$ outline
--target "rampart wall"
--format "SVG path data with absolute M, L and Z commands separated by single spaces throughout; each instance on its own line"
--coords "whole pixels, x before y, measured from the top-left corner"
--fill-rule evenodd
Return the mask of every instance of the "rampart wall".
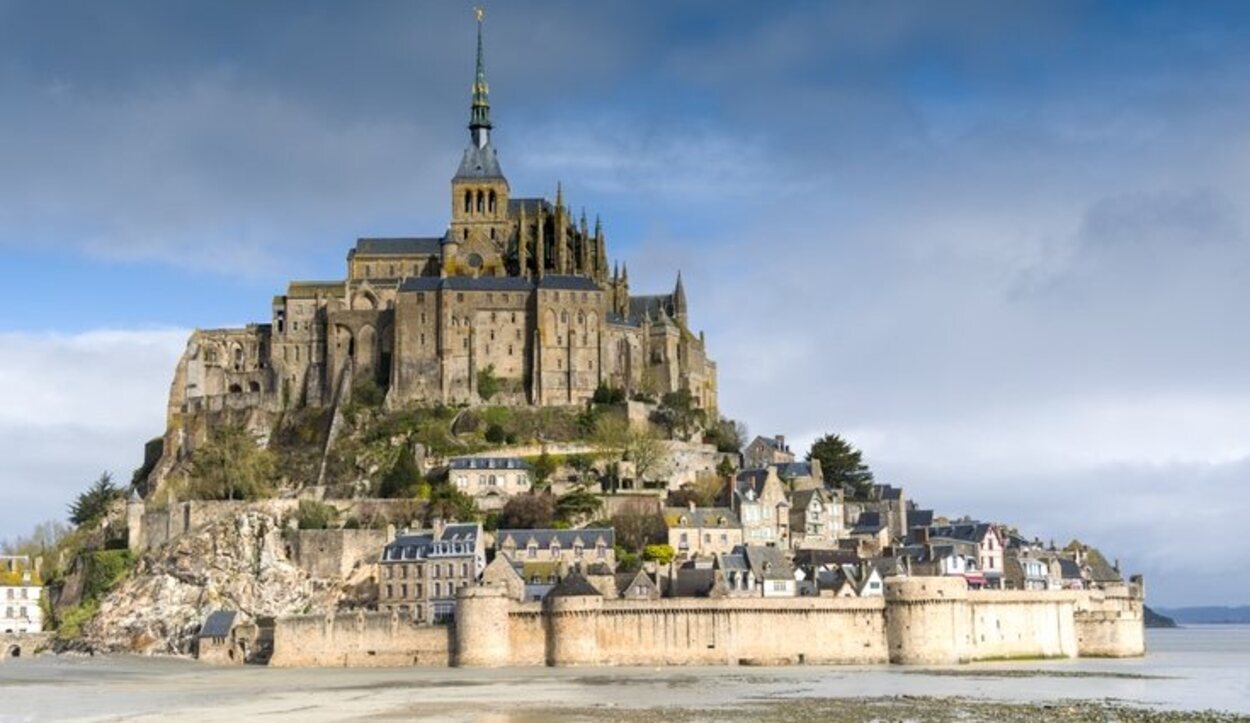
M 449 666 L 452 659 L 453 628 L 449 626 L 417 626 L 401 619 L 398 615 L 360 612 L 330 616 L 315 615 L 286 617 L 276 620 L 274 634 L 274 653 L 269 664 L 278 667 L 364 667 Z

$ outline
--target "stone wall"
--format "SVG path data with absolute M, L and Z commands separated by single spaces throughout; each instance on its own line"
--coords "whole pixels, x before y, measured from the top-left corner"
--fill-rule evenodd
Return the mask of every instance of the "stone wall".
M 1143 655 L 1145 651 L 1143 597 L 1140 586 L 1116 586 L 1103 590 L 1075 592 L 1075 627 L 1080 656 L 1089 657 L 1127 657 Z
M 361 667 L 446 666 L 451 664 L 453 627 L 447 626 L 417 626 L 403 620 L 397 615 L 361 612 L 328 616 L 294 616 L 277 620 L 274 632 L 274 653 L 269 665 L 280 667 Z
M 461 589 L 454 628 L 412 626 L 389 616 L 374 613 L 334 618 L 305 617 L 280 620 L 275 637 L 275 665 L 457 665 L 469 667 L 532 666 L 804 664 L 948 664 L 992 659 L 1142 655 L 1141 594 L 1132 588 L 1093 592 L 968 591 L 961 579 L 932 577 L 888 580 L 884 598 L 674 598 L 649 601 L 606 600 L 597 596 L 554 597 L 542 603 L 517 603 L 498 585 Z
M 380 558 L 383 548 L 388 542 L 386 530 L 361 529 L 343 530 L 295 530 L 288 534 L 288 555 L 295 564 L 314 578 L 329 579 L 345 579 L 358 565 L 374 563 Z

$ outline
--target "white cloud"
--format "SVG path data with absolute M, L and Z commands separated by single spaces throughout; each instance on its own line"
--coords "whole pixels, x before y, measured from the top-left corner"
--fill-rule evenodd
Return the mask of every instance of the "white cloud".
M 2 483 L 9 504 L 0 505 L 0 539 L 24 534 L 37 522 L 62 515 L 65 504 L 106 469 L 120 482 L 128 483 L 130 474 L 142 461 L 142 444 L 164 432 L 166 400 L 175 364 L 189 336 L 186 330 L 163 329 L 159 330 L 101 330 L 72 335 L 54 334 L 0 333 L 0 400 L 0 454 L 5 460 Z

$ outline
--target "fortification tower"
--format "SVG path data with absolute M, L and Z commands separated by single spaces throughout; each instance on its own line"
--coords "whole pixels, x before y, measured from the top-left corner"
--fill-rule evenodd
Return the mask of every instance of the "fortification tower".
M 964 657 L 968 620 L 967 593 L 966 581 L 959 577 L 918 577 L 920 578 L 887 579 L 885 592 L 886 608 L 886 636 L 890 662 L 900 664 L 951 664 L 960 662 Z
M 509 633 L 509 612 L 511 601 L 503 585 L 488 584 L 458 589 L 455 629 L 454 665 L 461 667 L 497 667 L 509 664 L 511 656 Z
M 548 628 L 547 641 L 547 663 L 552 666 L 596 665 L 600 662 L 597 629 L 603 605 L 602 594 L 580 573 L 573 573 L 568 576 L 549 593 L 544 602 Z

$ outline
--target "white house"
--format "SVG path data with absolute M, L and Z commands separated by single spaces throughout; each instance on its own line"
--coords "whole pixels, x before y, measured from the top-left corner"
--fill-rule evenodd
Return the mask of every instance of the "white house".
M 0 632 L 9 633 L 18 633 L 41 632 L 43 628 L 43 613 L 41 605 L 42 583 L 37 571 L 32 569 L 28 556 L 0 556 Z
M 474 498 L 479 508 L 484 511 L 500 510 L 511 496 L 531 491 L 532 484 L 529 465 L 518 457 L 455 457 L 449 461 L 449 479 L 458 490 Z

